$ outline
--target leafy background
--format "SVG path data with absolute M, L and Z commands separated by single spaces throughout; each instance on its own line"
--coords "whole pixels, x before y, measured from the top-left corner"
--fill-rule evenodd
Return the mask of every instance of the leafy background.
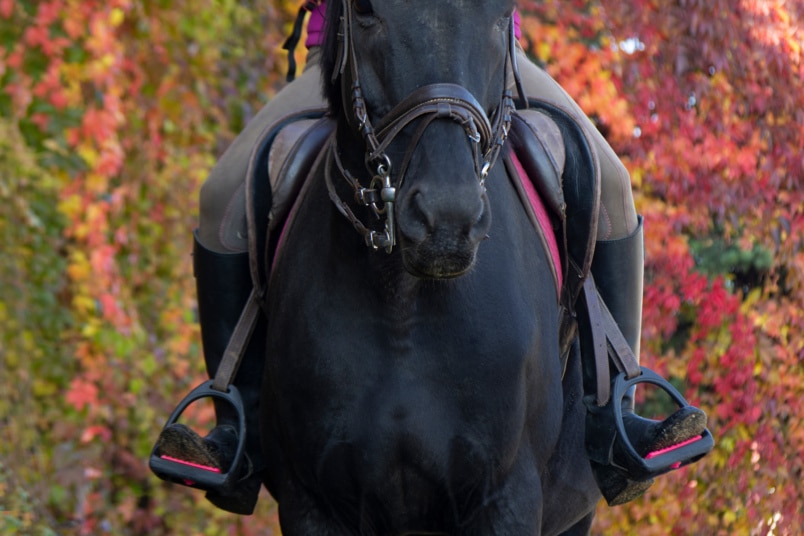
M 300 4 L 299 0 L 0 0 L 0 449 L 0 532 L 4 534 L 278 534 L 275 507 L 266 493 L 253 517 L 239 518 L 214 509 L 195 491 L 162 483 L 147 471 L 146 459 L 154 437 L 178 398 L 203 378 L 190 265 L 191 232 L 197 218 L 197 191 L 215 160 L 254 113 L 282 86 L 286 57 L 280 47 Z M 804 524 L 804 477 L 802 471 L 804 400 L 804 99 L 800 0 L 522 0 L 524 45 L 590 114 L 631 170 L 638 209 L 645 216 L 647 256 L 642 360 L 673 380 L 691 400 L 707 410 L 718 447 L 703 462 L 660 479 L 644 498 L 619 508 L 600 507 L 594 532 L 656 534 L 796 534 Z M 195 416 L 198 426 L 210 422 L 209 410 Z

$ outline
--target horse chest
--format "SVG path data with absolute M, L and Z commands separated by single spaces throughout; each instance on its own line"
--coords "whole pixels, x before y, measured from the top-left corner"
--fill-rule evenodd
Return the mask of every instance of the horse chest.
M 313 293 L 301 286 L 288 292 L 303 292 L 304 296 L 286 296 L 287 304 L 316 301 L 304 314 L 287 315 L 276 325 L 270 369 L 278 387 L 275 399 L 288 443 L 300 465 L 318 469 L 307 477 L 319 483 L 341 480 L 336 476 L 350 467 L 358 477 L 361 494 L 367 490 L 403 501 L 400 490 L 416 490 L 416 495 L 429 496 L 424 490 L 449 484 L 460 487 L 493 480 L 512 465 L 522 447 L 529 416 L 535 408 L 546 403 L 548 393 L 528 388 L 541 367 L 536 355 L 552 323 L 539 318 L 526 292 L 505 284 L 488 285 L 481 277 L 469 277 L 466 281 L 429 283 L 407 304 L 396 301 L 396 308 L 377 308 L 375 292 L 340 294 L 334 281 L 329 293 Z
M 347 243 L 329 243 L 323 233 L 298 239 L 288 232 L 288 247 L 275 263 L 270 297 L 268 362 L 263 412 L 272 427 L 271 436 L 282 453 L 284 467 L 292 467 L 293 479 L 335 512 L 371 511 L 373 521 L 389 527 L 446 526 L 496 497 L 531 497 L 559 434 L 562 401 L 558 352 L 555 286 L 551 278 L 532 278 L 532 273 L 549 273 L 545 256 L 538 248 L 528 223 L 515 212 L 500 209 L 492 240 L 482 245 L 473 271 L 455 280 L 420 280 L 393 268 L 395 257 L 378 253 L 364 261 L 365 251 L 350 251 Z M 510 207 L 511 196 L 501 198 L 499 204 Z M 297 222 L 315 216 L 311 208 Z M 443 515 L 453 516 L 451 520 L 436 520 Z

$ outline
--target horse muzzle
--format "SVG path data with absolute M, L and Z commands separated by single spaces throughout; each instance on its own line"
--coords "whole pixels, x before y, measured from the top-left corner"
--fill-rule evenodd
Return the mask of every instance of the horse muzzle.
M 417 277 L 439 279 L 455 278 L 468 272 L 474 265 L 479 244 L 486 238 L 491 224 L 491 213 L 487 196 L 483 187 L 475 181 L 469 182 L 465 188 L 473 191 L 456 192 L 451 189 L 426 188 L 436 181 L 425 181 L 402 197 L 397 208 L 397 229 L 404 267 L 408 272 Z

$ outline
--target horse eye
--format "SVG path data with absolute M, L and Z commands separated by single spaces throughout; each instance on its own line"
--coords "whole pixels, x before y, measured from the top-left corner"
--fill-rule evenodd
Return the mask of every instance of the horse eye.
M 360 15 L 370 15 L 374 12 L 370 0 L 355 0 L 353 3 L 356 13 Z

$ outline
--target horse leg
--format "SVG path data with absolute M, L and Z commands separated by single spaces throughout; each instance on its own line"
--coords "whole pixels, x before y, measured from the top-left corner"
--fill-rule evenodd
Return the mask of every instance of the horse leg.
M 591 532 L 591 528 L 595 515 L 595 510 L 593 510 L 569 529 L 561 534 L 560 536 L 588 536 Z
M 502 489 L 495 492 L 493 497 L 488 498 L 483 502 L 487 503 L 464 530 L 458 532 L 467 536 L 515 535 L 537 535 L 541 533 L 543 506 L 542 485 L 530 455 L 522 455 L 519 462 L 507 479 Z
M 281 532 L 285 536 L 353 536 L 355 533 L 345 528 L 322 510 L 313 497 L 294 482 L 287 481 L 282 490 L 282 498 L 278 505 Z
M 549 463 L 544 480 L 544 488 L 551 491 L 545 498 L 543 525 L 543 531 L 547 534 L 587 534 L 594 517 L 596 506 L 601 497 L 586 454 L 584 425 L 587 411 L 583 398 L 580 346 L 577 338 L 571 346 L 568 358 L 566 373 L 562 383 L 564 398 L 562 432 L 554 454 Z

